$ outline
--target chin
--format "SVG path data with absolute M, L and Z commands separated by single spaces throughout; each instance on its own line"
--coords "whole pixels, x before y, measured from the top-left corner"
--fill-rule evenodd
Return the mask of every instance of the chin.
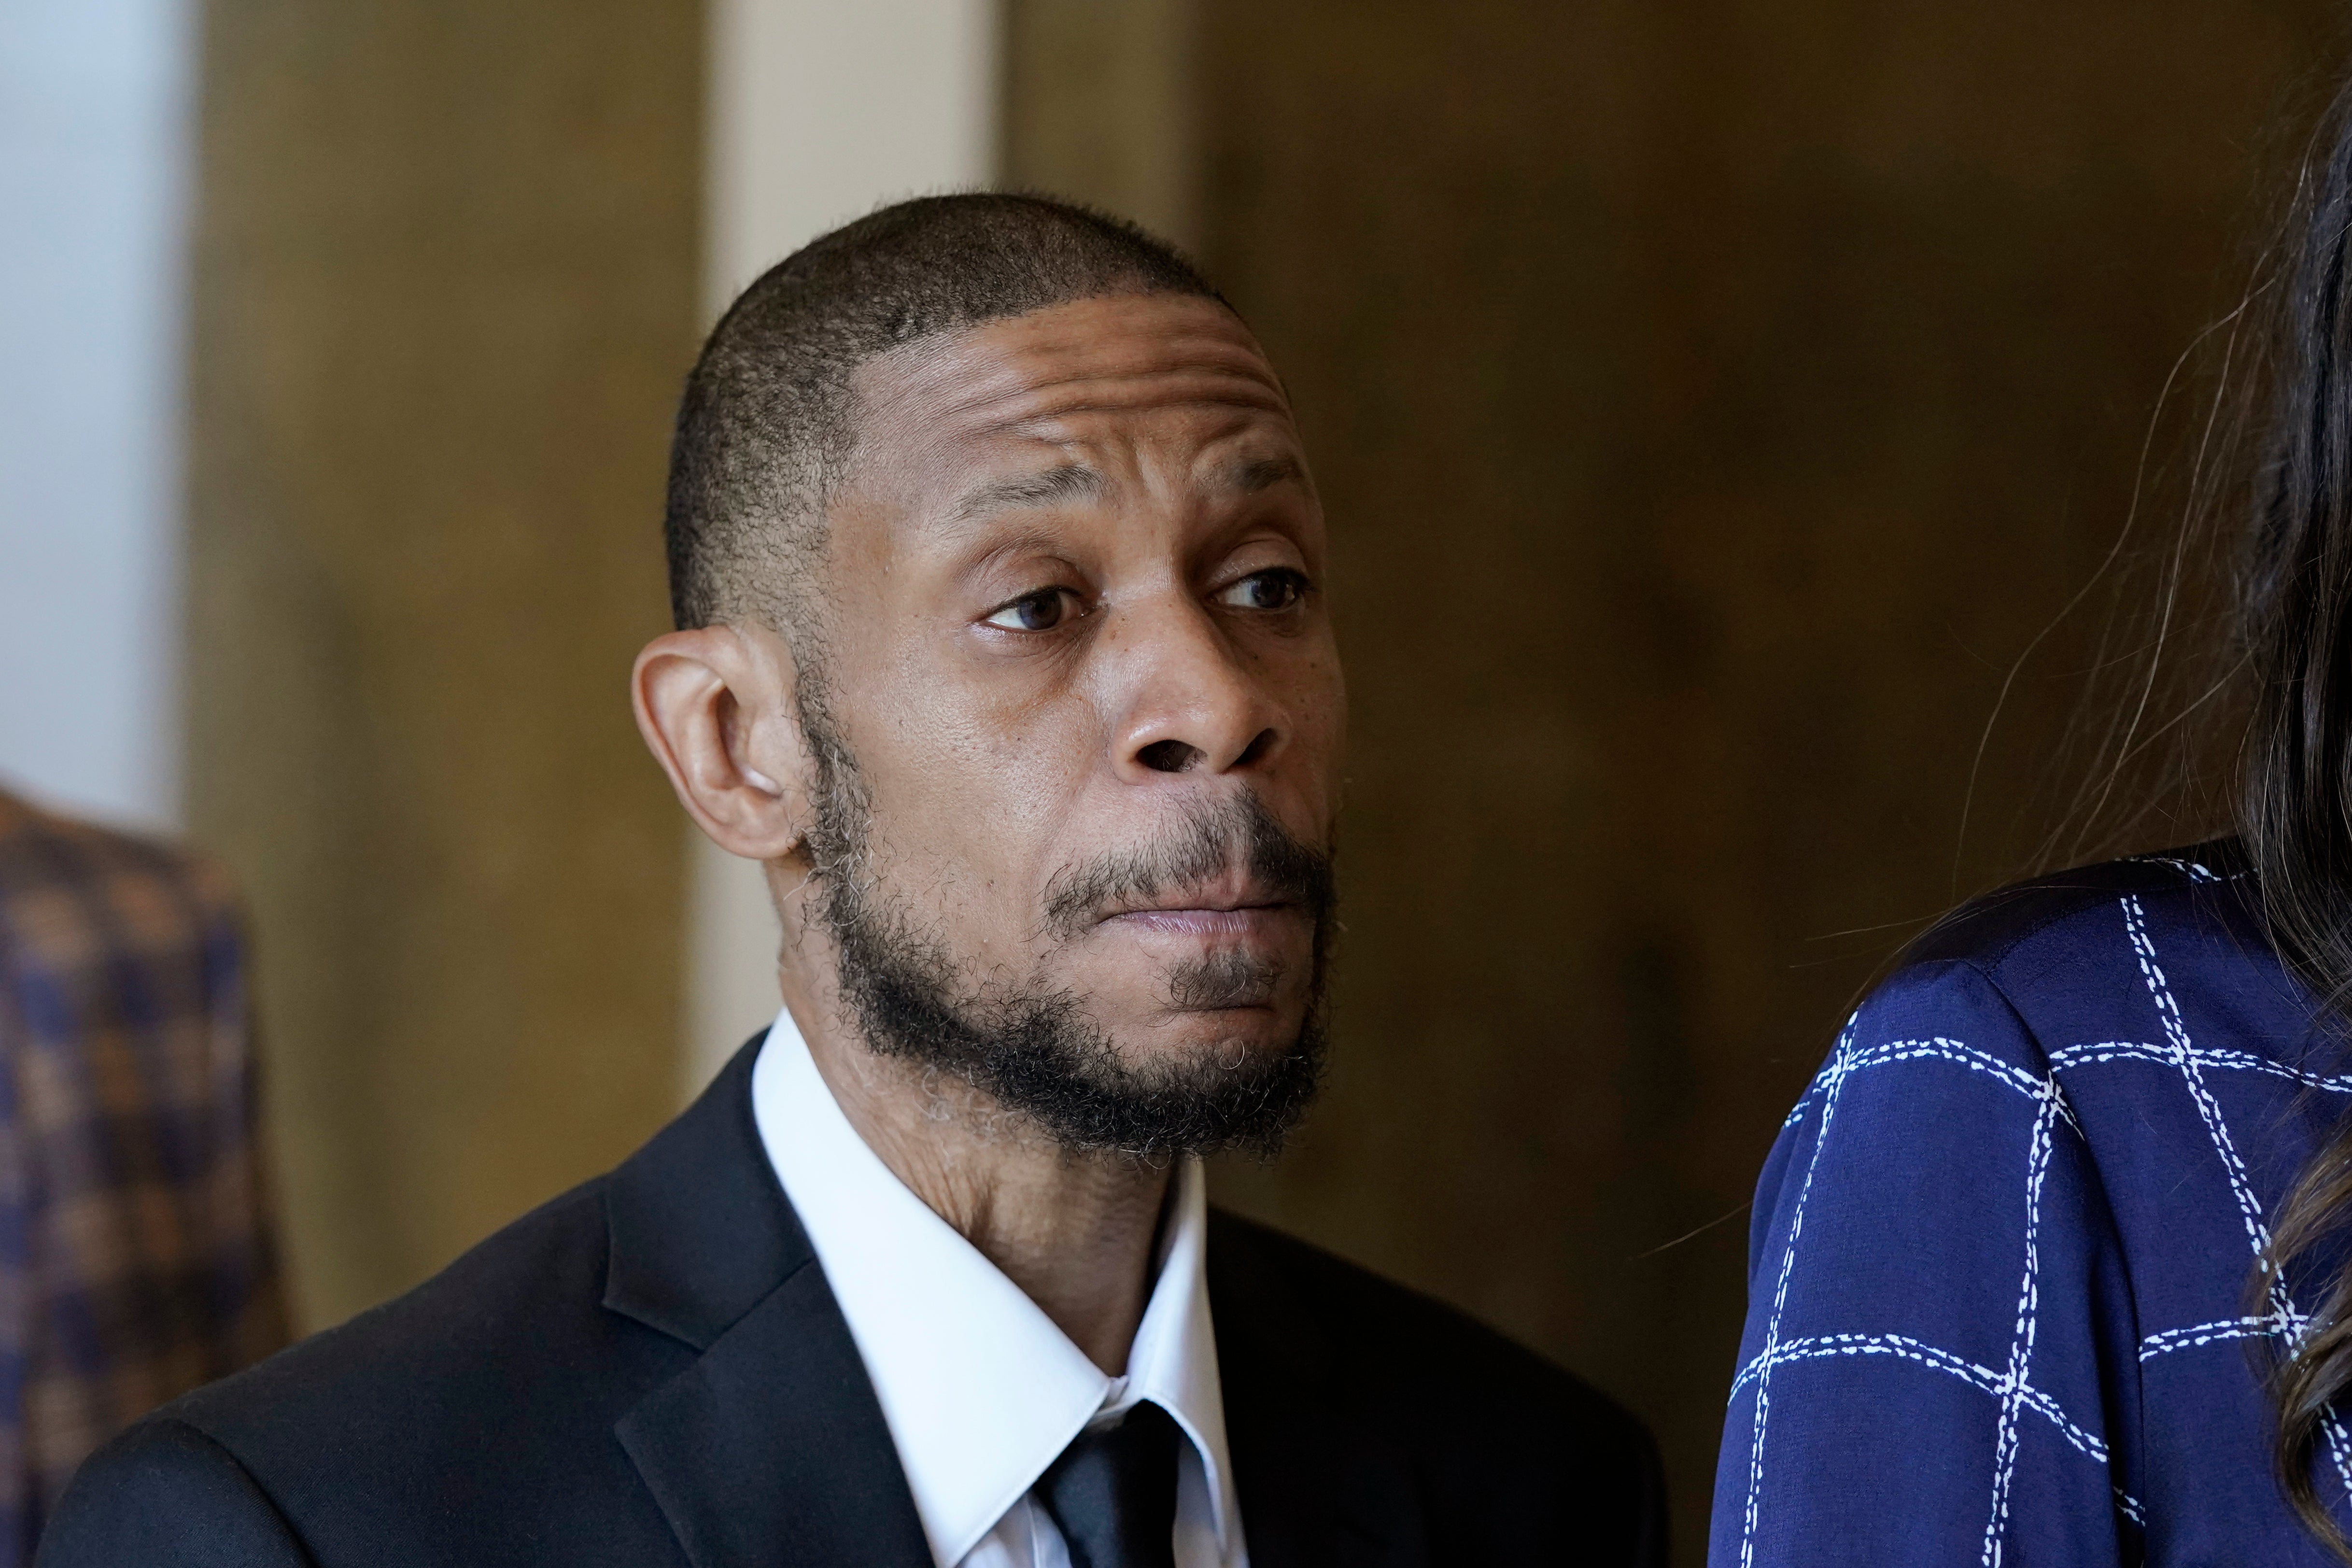
M 1202 1063 L 1223 1061 L 1237 1064 L 1251 1058 L 1277 1054 L 1292 1047 L 1301 1034 L 1304 1021 L 1301 1008 L 1260 1006 L 1199 1010 L 1160 1009 L 1156 1016 L 1139 1020 L 1139 1027 L 1111 1027 L 1107 1031 L 1133 1066 L 1146 1068 L 1157 1062 Z

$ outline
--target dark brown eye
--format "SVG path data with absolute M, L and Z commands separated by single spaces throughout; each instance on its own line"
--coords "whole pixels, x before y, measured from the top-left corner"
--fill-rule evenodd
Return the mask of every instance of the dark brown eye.
M 1034 632 L 1051 629 L 1069 617 L 1071 595 L 1066 589 L 1054 588 L 1025 595 L 1010 603 L 985 617 L 984 624 L 1001 628 Z
M 1218 602 L 1233 607 L 1262 611 L 1275 611 L 1291 607 L 1302 596 L 1306 584 L 1302 574 L 1288 568 L 1276 568 L 1256 573 L 1236 582 L 1220 594 Z

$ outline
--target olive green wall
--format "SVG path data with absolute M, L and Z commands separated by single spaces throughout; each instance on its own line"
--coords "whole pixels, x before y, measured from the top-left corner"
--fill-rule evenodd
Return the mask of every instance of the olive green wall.
M 1202 16 L 1197 0 L 1004 0 L 1001 154 L 1005 184 L 1087 200 L 1192 249 L 1200 244 L 1202 195 L 1198 50 Z
M 2030 805 L 2052 735 L 2075 693 L 2079 637 L 2063 627 L 2018 680 L 1979 773 L 1966 846 L 1959 826 L 1977 744 L 2009 667 L 2084 578 L 2123 520 L 2143 426 L 2173 360 L 2230 297 L 2256 136 L 2300 73 L 2334 68 L 2336 7 L 2317 0 L 1719 2 L 1195 0 L 1182 118 L 1195 153 L 1194 240 L 1292 386 L 1334 525 L 1337 594 L 1354 711 L 1334 1074 L 1327 1103 L 1277 1169 L 1221 1172 L 1223 1196 L 1463 1304 L 1585 1373 L 1649 1416 L 1668 1450 L 1682 1562 L 1696 1563 L 1744 1290 L 1745 1204 L 1771 1135 L 1875 963 L 1948 900 L 2012 870 L 2043 821 Z M 1078 188 L 1107 154 L 1058 153 L 1013 136 L 1013 178 Z M 1013 79 L 1051 50 L 1015 27 Z M 1024 0 L 1014 15 L 1050 30 L 1057 7 Z M 1016 128 L 1070 111 L 1014 104 Z
M 635 647 L 665 624 L 657 527 L 667 422 L 696 333 L 700 16 L 690 0 L 213 0 L 205 8 L 192 336 L 188 671 L 191 833 L 239 873 L 254 910 L 273 1147 L 301 1317 L 318 1326 L 415 1281 L 507 1218 L 621 1156 L 675 1108 L 681 834 L 675 807 L 629 722 L 625 679 Z

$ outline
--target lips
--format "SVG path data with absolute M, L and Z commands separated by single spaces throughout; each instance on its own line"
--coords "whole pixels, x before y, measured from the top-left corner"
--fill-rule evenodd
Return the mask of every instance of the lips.
M 1198 907 L 1159 908 L 1122 911 L 1105 920 L 1104 926 L 1124 925 L 1135 929 L 1213 941 L 1242 941 L 1270 935 L 1276 924 L 1297 910 L 1295 905 L 1277 903 L 1219 909 Z
M 1229 875 L 1213 882 L 1116 900 L 1098 918 L 1098 923 L 1127 921 L 1171 929 L 1214 929 L 1227 923 L 1239 932 L 1260 921 L 1297 909 L 1295 901 L 1270 891 L 1253 878 Z
M 1171 820 L 1142 839 L 1087 857 L 1056 872 L 1045 888 L 1043 931 L 1061 941 L 1076 941 L 1110 925 L 1236 936 L 1303 917 L 1319 929 L 1331 905 L 1331 871 L 1328 853 L 1294 838 L 1254 795 L 1244 792 L 1222 803 L 1192 800 Z
M 1098 921 L 1098 928 L 1118 928 L 1217 943 L 1268 940 L 1300 910 L 1296 902 L 1275 894 L 1249 879 L 1229 879 L 1215 884 L 1168 890 L 1116 901 Z

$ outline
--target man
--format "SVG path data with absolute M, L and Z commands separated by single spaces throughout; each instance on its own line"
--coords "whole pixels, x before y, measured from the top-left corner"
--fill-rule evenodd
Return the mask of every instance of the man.
M 57 816 L 0 792 L 0 1568 L 26 1564 L 74 1470 L 96 1447 L 162 1402 L 257 1361 L 286 1342 L 270 1229 L 257 1170 L 243 945 L 236 901 L 216 868 L 171 847 Z
M 1448 1310 L 1298 1244 L 1205 1210 L 1200 1154 L 1274 1145 L 1307 1105 L 1318 1072 L 1344 695 L 1325 604 L 1325 526 L 1280 382 L 1235 314 L 1169 249 L 1113 221 L 1034 198 L 960 195 L 892 206 L 817 241 L 755 283 L 716 329 L 687 388 L 667 516 L 677 630 L 642 652 L 633 687 L 640 725 L 690 815 L 722 847 L 764 863 L 783 923 L 783 1011 L 693 1108 L 621 1168 L 513 1225 L 415 1292 L 158 1415 L 89 1467 L 44 1552 L 49 1564 L 884 1564 L 1107 1568 L 1661 1561 L 1657 1468 L 1639 1426 L 1576 1381 Z

